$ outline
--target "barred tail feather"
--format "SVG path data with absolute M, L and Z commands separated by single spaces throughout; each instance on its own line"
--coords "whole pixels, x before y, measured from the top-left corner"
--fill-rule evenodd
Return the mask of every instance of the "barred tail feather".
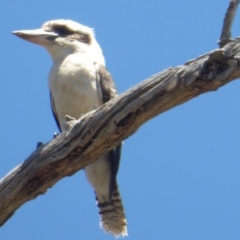
M 128 235 L 127 230 L 127 224 L 126 217 L 124 211 L 123 205 L 121 199 L 117 186 L 113 193 L 111 202 L 106 201 L 102 202 L 100 198 L 97 195 L 97 199 L 98 203 L 97 205 L 99 208 L 99 212 L 101 219 L 100 226 L 107 232 L 111 234 L 116 237 L 120 237 L 121 236 L 123 237 Z

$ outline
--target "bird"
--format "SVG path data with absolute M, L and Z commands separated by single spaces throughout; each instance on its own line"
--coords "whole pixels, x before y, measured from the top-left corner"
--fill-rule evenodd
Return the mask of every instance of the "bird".
M 68 130 L 68 125 L 65 119 L 67 115 L 78 120 L 83 115 L 98 108 L 110 100 L 118 96 L 115 84 L 110 74 L 105 66 L 105 59 L 101 48 L 95 37 L 94 29 L 71 20 L 66 19 L 50 20 L 43 24 L 40 29 L 12 31 L 12 33 L 24 40 L 44 47 L 50 55 L 53 63 L 49 73 L 48 82 L 50 93 L 50 99 L 53 115 L 60 132 Z M 121 150 L 121 143 L 119 145 L 107 153 L 100 157 L 94 162 L 84 168 L 85 175 L 88 181 L 93 188 L 96 196 L 97 205 L 99 209 L 100 221 L 100 227 L 115 237 L 127 236 L 127 222 L 116 178 L 119 169 Z

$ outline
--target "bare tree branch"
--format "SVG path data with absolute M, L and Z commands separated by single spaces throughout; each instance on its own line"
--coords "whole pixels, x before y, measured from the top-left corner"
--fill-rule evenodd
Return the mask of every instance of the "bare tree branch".
M 223 29 L 219 43 L 222 48 L 203 55 L 193 60 L 189 61 L 182 66 L 165 70 L 153 76 L 122 94 L 117 98 L 110 101 L 98 109 L 83 116 L 77 121 L 68 116 L 67 120 L 69 121 L 69 131 L 63 133 L 50 142 L 45 145 L 39 145 L 38 149 L 29 156 L 22 164 L 18 166 L 0 180 L 0 227 L 10 218 L 19 207 L 28 201 L 31 200 L 44 193 L 57 182 L 66 176 L 70 176 L 86 166 L 130 136 L 142 125 L 153 117 L 187 101 L 203 93 L 216 90 L 220 87 L 240 77 L 240 69 L 239 65 L 240 55 L 240 38 L 231 41 L 231 33 L 230 29 L 240 0 L 231 0 L 229 7 L 225 16 Z
M 239 58 L 240 60 L 240 39 L 235 39 L 223 48 L 213 51 L 188 62 L 185 65 L 165 70 L 153 76 L 122 94 L 117 98 L 107 103 L 100 108 L 83 116 L 77 122 L 68 117 L 70 130 L 63 133 L 47 144 L 39 147 L 36 151 L 32 153 L 28 159 L 14 169 L 0 181 L 0 225 L 3 225 L 14 213 L 18 208 L 26 202 L 35 198 L 41 194 L 43 194 L 58 181 L 67 176 L 72 175 L 92 162 L 100 156 L 119 144 L 119 142 L 133 134 L 142 124 L 154 117 L 205 92 L 213 91 L 235 79 L 240 78 Z
M 224 20 L 221 36 L 219 41 L 218 42 L 220 48 L 225 46 L 225 45 L 231 41 L 231 29 L 232 25 L 236 12 L 238 5 L 240 1 L 240 0 L 230 0 L 229 6 L 225 15 Z

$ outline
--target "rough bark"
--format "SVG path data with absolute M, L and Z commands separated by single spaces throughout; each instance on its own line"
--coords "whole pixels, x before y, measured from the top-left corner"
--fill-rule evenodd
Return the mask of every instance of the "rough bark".
M 220 87 L 240 77 L 239 58 L 240 60 L 240 39 L 237 38 L 229 43 L 224 47 L 203 55 L 178 67 L 165 70 L 153 76 L 122 94 L 117 98 L 107 103 L 97 110 L 82 116 L 80 120 L 76 121 L 68 118 L 70 127 L 69 131 L 63 133 L 50 142 L 45 145 L 41 146 L 26 159 L 22 164 L 18 166 L 5 176 L 0 182 L 0 225 L 3 225 L 14 213 L 20 206 L 29 201 L 44 193 L 58 181 L 67 176 L 72 175 L 92 162 L 100 156 L 108 151 L 130 136 L 143 124 L 152 118 L 203 93 L 216 90 Z M 230 32 L 230 24 L 224 31 Z M 229 33 L 227 38 L 230 39 Z
M 230 0 L 229 6 L 225 15 L 221 36 L 219 42 L 218 40 L 219 47 L 223 47 L 224 46 L 231 41 L 231 29 L 233 22 L 237 9 L 238 5 L 240 1 L 240 0 Z

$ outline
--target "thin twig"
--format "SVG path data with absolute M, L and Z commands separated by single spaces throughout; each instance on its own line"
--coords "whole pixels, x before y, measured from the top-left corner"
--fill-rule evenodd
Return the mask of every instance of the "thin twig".
M 221 36 L 218 42 L 220 48 L 224 47 L 225 45 L 231 41 L 231 29 L 232 25 L 235 15 L 238 5 L 240 1 L 240 0 L 230 0 L 229 6 L 225 15 L 224 20 Z

